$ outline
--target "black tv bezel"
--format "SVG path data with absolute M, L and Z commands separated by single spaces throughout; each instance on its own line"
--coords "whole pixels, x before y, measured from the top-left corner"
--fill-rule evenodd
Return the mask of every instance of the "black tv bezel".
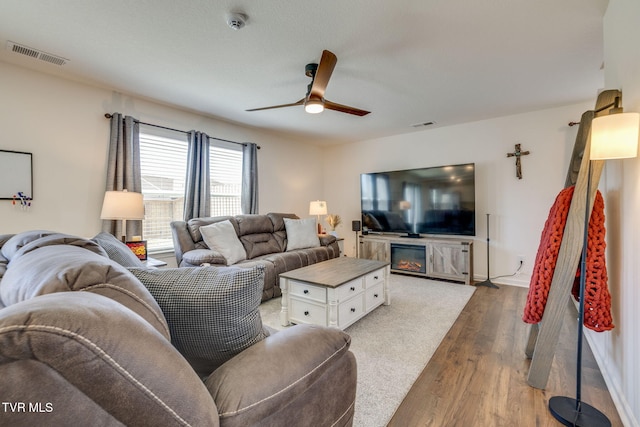
M 444 165 L 419 167 L 415 168 L 401 169 L 372 172 L 364 172 L 360 174 L 360 209 L 361 213 L 360 218 L 362 225 L 362 234 L 374 234 L 407 237 L 411 238 L 432 237 L 475 237 L 477 232 L 476 215 L 476 187 L 475 183 L 476 179 L 475 175 L 476 169 L 476 165 L 474 161 L 468 163 L 452 164 Z M 364 212 L 362 208 L 363 204 L 362 183 L 362 175 L 399 173 L 432 169 L 444 169 L 450 167 L 464 167 L 466 166 L 473 166 L 473 192 L 474 196 L 472 213 L 473 217 L 473 230 L 471 233 L 449 232 L 422 232 L 418 233 L 391 231 L 379 231 L 365 230 L 365 223 Z

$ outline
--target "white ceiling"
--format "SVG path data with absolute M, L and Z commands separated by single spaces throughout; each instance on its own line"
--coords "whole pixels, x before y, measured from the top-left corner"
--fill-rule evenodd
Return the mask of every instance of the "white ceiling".
M 244 125 L 290 133 L 310 141 L 332 143 L 414 132 L 413 124 L 435 121 L 438 127 L 565 105 L 594 99 L 603 83 L 602 19 L 609 0 L 325 0 L 321 1 L 293 0 L 250 1 L 246 0 L 32 0 L 0 0 L 0 60 L 158 101 Z M 246 109 L 294 102 L 304 97 L 310 79 L 303 74 L 306 63 L 319 61 L 323 48 L 337 54 L 338 61 L 324 96 L 332 101 L 373 112 L 363 118 L 328 110 L 316 116 L 304 113 L 302 106 L 255 112 Z M 8 40 L 69 59 L 68 64 L 58 66 L 9 51 L 5 46 Z M 227 26 L 226 18 L 229 12 L 241 12 L 249 16 L 245 28 L 236 31 Z

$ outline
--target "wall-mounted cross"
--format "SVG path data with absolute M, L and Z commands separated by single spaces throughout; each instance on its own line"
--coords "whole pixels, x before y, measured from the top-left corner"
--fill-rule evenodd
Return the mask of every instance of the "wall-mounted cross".
M 530 151 L 521 151 L 521 144 L 515 144 L 515 152 L 511 153 L 507 153 L 507 157 L 516 157 L 516 175 L 518 179 L 522 179 L 521 156 L 528 155 L 530 154 Z

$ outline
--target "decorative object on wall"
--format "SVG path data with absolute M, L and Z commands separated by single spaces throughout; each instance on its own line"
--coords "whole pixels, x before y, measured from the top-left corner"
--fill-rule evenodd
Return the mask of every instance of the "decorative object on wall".
M 486 286 L 486 287 L 498 289 L 499 287 L 493 283 L 490 278 L 490 223 L 489 225 L 490 219 L 490 214 L 488 213 L 486 214 L 487 220 L 487 275 L 487 279 L 484 281 L 477 284 L 476 286 Z
M 327 215 L 327 205 L 325 201 L 316 200 L 318 201 L 310 201 L 309 214 L 317 216 L 317 222 L 318 234 L 322 234 L 322 229 L 320 221 L 320 215 Z
M 32 156 L 33 153 L 4 150 L 0 150 L 0 200 L 12 200 L 15 202 L 17 198 L 33 200 Z
M 17 195 L 13 195 L 12 205 L 14 206 L 19 205 L 21 209 L 22 210 L 26 210 L 30 209 L 31 205 L 31 202 L 32 198 L 28 196 L 27 196 L 22 192 L 18 192 Z
M 515 144 L 515 151 L 512 153 L 507 153 L 507 157 L 515 157 L 516 159 L 515 166 L 516 164 L 516 176 L 518 179 L 522 179 L 521 156 L 528 155 L 530 154 L 530 151 L 521 151 L 521 144 Z
M 585 295 L 587 268 L 587 257 L 589 241 L 589 221 L 591 201 L 590 197 L 592 182 L 592 161 L 602 160 L 632 158 L 637 156 L 638 139 L 640 128 L 640 113 L 623 113 L 620 104 L 620 97 L 616 97 L 614 102 L 602 109 L 612 108 L 607 115 L 595 118 L 591 124 L 591 138 L 590 155 L 588 163 L 587 186 L 584 219 L 582 253 L 580 268 L 578 332 L 576 374 L 576 397 L 554 396 L 549 401 L 549 409 L 552 415 L 564 425 L 571 426 L 577 425 L 604 426 L 611 426 L 610 421 L 602 412 L 581 400 L 581 394 L 583 325 L 585 314 Z
M 106 191 L 105 194 L 100 219 L 109 220 L 122 220 L 122 241 L 126 243 L 126 220 L 140 220 L 144 219 L 144 213 L 143 194 L 135 192 L 128 192 L 126 189 L 122 191 Z

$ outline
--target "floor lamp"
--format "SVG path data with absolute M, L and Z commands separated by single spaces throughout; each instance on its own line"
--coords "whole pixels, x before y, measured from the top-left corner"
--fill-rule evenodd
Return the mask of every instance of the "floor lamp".
M 593 161 L 636 157 L 640 124 L 640 113 L 623 113 L 619 105 L 619 97 L 615 102 L 600 109 L 599 111 L 612 107 L 608 115 L 595 118 L 591 125 L 591 136 L 590 155 L 588 163 L 588 171 L 582 254 L 580 270 L 580 276 L 577 354 L 576 383 L 576 397 L 554 396 L 549 401 L 549 409 L 553 416 L 565 426 L 611 426 L 609 419 L 597 409 L 581 400 L 581 378 L 583 327 L 585 306 L 586 264 L 590 210 L 591 172 Z M 589 152 L 585 149 L 585 156 Z
M 122 220 L 121 238 L 124 243 L 126 240 L 126 220 L 140 220 L 144 219 L 144 211 L 143 194 L 135 192 L 128 192 L 126 189 L 122 191 L 106 191 L 104 196 L 103 205 L 100 218 L 106 220 Z

